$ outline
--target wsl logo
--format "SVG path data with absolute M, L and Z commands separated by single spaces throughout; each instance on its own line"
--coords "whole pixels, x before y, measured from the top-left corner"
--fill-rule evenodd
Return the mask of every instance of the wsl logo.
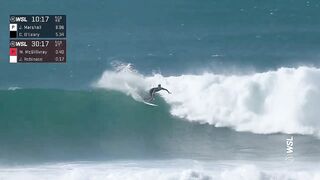
M 292 137 L 286 139 L 286 160 L 288 161 L 292 161 L 294 160 L 293 153 L 294 151 L 293 144 L 294 146 L 293 139 L 294 141 L 293 136 L 290 136 Z
M 17 16 L 19 17 L 15 16 L 11 16 L 10 18 L 10 22 L 28 22 L 26 17 L 22 16 L 21 17 Z

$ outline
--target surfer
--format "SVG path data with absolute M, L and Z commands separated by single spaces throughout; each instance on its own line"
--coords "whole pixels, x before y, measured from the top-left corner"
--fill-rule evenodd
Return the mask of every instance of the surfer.
M 156 98 L 154 98 L 156 92 L 158 92 L 162 90 L 164 90 L 168 92 L 170 94 L 172 93 L 170 92 L 169 91 L 169 90 L 160 86 L 162 85 L 160 84 L 159 83 L 158 87 L 151 88 L 149 91 L 150 97 L 151 98 L 147 101 L 152 101 Z

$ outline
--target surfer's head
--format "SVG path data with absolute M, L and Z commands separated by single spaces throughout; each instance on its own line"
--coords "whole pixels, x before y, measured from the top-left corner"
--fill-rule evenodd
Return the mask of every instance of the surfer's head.
M 161 88 L 161 84 L 158 84 L 158 87 Z

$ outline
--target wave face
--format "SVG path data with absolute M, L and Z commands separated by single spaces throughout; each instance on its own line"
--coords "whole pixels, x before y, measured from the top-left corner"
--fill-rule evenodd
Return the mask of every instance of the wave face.
M 170 147 L 170 136 L 175 136 L 172 129 L 182 123 L 172 121 L 165 104 L 161 104 L 161 108 L 151 108 L 143 103 L 139 103 L 118 92 L 92 91 L 74 91 L 54 90 L 32 89 L 18 89 L 14 90 L 1 90 L 0 93 L 0 163 L 13 162 L 16 160 L 21 162 L 55 160 L 75 160 L 98 159 L 110 159 L 118 157 L 146 157 L 166 151 L 171 152 Z M 177 135 L 176 138 L 180 138 L 189 133 L 182 131 L 181 136 Z
M 161 93 L 161 95 L 170 106 L 172 115 L 191 121 L 211 124 L 217 127 L 229 127 L 239 131 L 247 131 L 260 134 L 279 133 L 285 133 L 308 134 L 319 136 L 320 125 L 318 118 L 320 115 L 318 109 L 320 101 L 320 69 L 310 67 L 288 68 L 281 68 L 275 71 L 271 71 L 246 75 L 221 75 L 210 73 L 205 73 L 201 75 L 190 75 L 170 76 L 166 77 L 159 74 L 155 74 L 151 76 L 144 76 L 135 71 L 131 71 L 131 66 L 130 65 L 123 65 L 115 71 L 105 71 L 102 77 L 93 85 L 96 87 L 120 91 L 132 96 L 136 100 L 141 99 L 139 93 L 160 83 L 165 87 L 172 91 L 172 94 Z
M 173 159 L 220 160 L 267 160 L 284 161 L 285 140 L 292 136 L 283 134 L 263 135 L 234 131 L 228 128 L 217 128 L 211 125 L 195 122 L 190 122 L 172 115 L 175 106 L 170 103 L 167 98 L 156 98 L 157 107 L 150 106 L 138 101 L 140 94 L 136 93 L 138 100 L 136 100 L 120 92 L 107 90 L 76 91 L 33 89 L 18 89 L 14 90 L 0 90 L 0 165 L 5 165 L 19 163 L 28 163 L 71 161 L 100 161 L 138 159 Z M 294 135 L 294 141 L 296 145 L 294 148 L 295 160 L 308 161 L 319 161 L 319 140 L 311 136 Z M 142 76 L 146 84 L 148 84 L 148 78 Z

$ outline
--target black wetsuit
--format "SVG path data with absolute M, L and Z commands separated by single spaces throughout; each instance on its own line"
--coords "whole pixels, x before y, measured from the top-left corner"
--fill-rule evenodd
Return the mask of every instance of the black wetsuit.
M 154 94 L 159 91 L 164 90 L 168 92 L 169 93 L 170 93 L 167 89 L 160 87 L 156 87 L 149 90 L 150 97 L 149 101 L 155 100 L 154 99 Z

